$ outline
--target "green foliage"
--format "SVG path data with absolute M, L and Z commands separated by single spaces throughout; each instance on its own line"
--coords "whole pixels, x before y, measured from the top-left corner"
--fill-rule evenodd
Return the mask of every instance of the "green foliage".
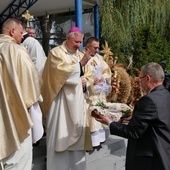
M 125 44 L 123 43 L 128 41 L 126 41 L 127 37 L 125 32 L 125 28 L 123 22 L 123 18 L 119 10 L 114 6 L 112 1 L 108 0 L 106 0 L 104 4 L 104 5 L 101 6 L 100 11 L 101 11 L 100 13 L 101 25 L 102 29 L 101 36 L 105 38 L 108 42 L 112 44 L 112 50 L 113 48 L 116 52 L 120 51 L 117 49 L 120 49 L 122 44 Z M 115 19 L 116 17 L 116 21 Z
M 120 111 L 124 114 L 122 115 L 127 117 L 131 115 L 132 114 L 132 110 L 130 109 L 126 110 L 124 110 Z
M 108 108 L 109 107 L 105 105 L 103 101 L 99 101 L 94 105 L 97 106 L 104 108 Z
M 133 57 L 134 65 L 135 67 L 140 68 L 142 65 L 152 61 L 155 62 L 160 63 L 160 61 L 165 60 L 167 61 L 167 66 L 168 64 L 170 69 L 170 42 L 166 40 L 163 36 L 152 29 L 148 26 L 142 26 L 137 32 L 136 30 L 136 35 L 135 37 L 133 46 L 134 46 L 133 54 L 134 58 Z
M 125 56 L 133 55 L 133 63 L 135 67 L 140 68 L 144 64 L 151 61 L 159 62 L 166 59 L 168 68 L 170 69 L 170 35 L 170 23 L 169 25 L 170 17 L 170 1 L 168 0 L 114 0 L 104 0 L 102 5 L 100 8 L 101 37 L 101 38 L 107 41 L 112 50 L 113 54 L 119 57 L 119 62 L 125 63 L 129 62 L 128 61 Z

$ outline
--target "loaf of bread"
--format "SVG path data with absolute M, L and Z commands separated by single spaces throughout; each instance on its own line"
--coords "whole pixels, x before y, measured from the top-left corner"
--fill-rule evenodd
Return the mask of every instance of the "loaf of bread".
M 100 118 L 99 114 L 100 115 L 101 115 L 100 111 L 99 113 L 97 109 L 93 109 L 95 110 L 91 111 L 91 116 L 95 118 Z

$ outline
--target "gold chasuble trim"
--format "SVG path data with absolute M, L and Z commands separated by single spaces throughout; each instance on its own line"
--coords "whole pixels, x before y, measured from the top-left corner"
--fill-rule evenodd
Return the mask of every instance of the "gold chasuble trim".
M 43 79 L 43 84 L 41 89 L 41 93 L 43 97 L 43 102 L 40 104 L 43 114 L 44 121 L 46 119 L 46 115 L 52 103 L 52 102 L 62 87 L 73 71 L 76 62 L 73 59 L 70 65 L 70 62 L 68 62 L 68 58 L 69 52 L 65 45 L 65 41 L 63 44 L 59 46 L 52 49 L 49 53 L 44 69 L 42 77 Z M 76 56 L 81 56 L 81 53 L 77 51 Z

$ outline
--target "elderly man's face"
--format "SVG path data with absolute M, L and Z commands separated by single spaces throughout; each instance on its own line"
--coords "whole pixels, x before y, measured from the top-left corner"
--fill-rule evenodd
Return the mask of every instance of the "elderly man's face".
M 72 52 L 76 52 L 78 50 L 82 43 L 83 39 L 83 35 L 79 34 L 78 35 L 71 37 L 67 37 L 66 42 L 66 43 L 68 47 Z
M 150 75 L 147 74 L 147 75 L 140 74 L 139 78 L 139 82 L 142 89 L 145 93 L 148 93 L 150 90 L 150 85 L 151 79 L 152 79 Z

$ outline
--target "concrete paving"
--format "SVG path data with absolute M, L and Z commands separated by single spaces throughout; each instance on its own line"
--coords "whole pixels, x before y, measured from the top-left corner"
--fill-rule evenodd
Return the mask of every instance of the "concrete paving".
M 126 152 L 127 140 L 116 136 L 110 135 L 107 130 L 107 138 L 105 143 L 103 145 L 102 143 L 102 148 L 98 151 L 96 150 L 88 152 L 86 152 L 87 168 L 87 170 L 125 170 L 125 162 Z M 33 166 L 32 170 L 46 170 L 46 160 L 45 162 L 46 156 L 46 137 L 43 137 L 40 141 L 38 146 L 33 147 Z

